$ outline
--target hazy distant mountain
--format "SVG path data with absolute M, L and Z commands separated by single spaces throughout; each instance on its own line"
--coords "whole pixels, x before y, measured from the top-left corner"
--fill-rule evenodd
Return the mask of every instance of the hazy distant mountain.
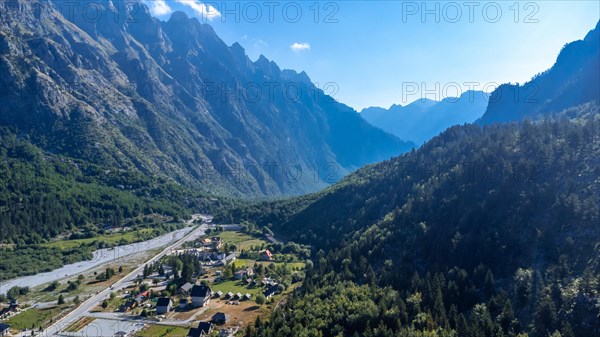
M 449 127 L 454 125 L 474 122 L 484 113 L 488 103 L 488 95 L 480 91 L 469 91 L 456 98 L 448 98 L 438 102 L 427 99 L 420 99 L 405 106 L 393 105 L 388 109 L 373 107 L 362 110 L 361 116 L 370 123 L 401 138 L 421 144 L 442 132 Z
M 536 76 L 530 81 L 523 85 L 504 84 L 492 93 L 487 110 L 479 121 L 482 125 L 498 122 L 519 121 L 553 113 L 557 113 L 572 107 L 586 104 L 594 106 L 600 104 L 600 20 L 595 29 L 588 33 L 584 39 L 567 44 L 561 51 L 553 67 L 546 71 Z
M 0 76 L 3 96 L 0 108 L 0 126 L 7 126 L 46 151 L 125 169 L 172 178 L 179 182 L 205 189 L 254 195 L 293 194 L 315 190 L 366 164 L 382 160 L 411 149 L 412 145 L 369 125 L 353 109 L 337 102 L 314 86 L 306 74 L 280 68 L 263 56 L 253 63 L 239 44 L 227 46 L 209 26 L 176 11 L 166 23 L 151 16 L 145 5 L 134 2 L 100 0 L 93 3 L 98 12 L 97 20 L 84 19 L 81 10 L 73 10 L 70 2 L 43 0 L 12 0 L 0 2 Z

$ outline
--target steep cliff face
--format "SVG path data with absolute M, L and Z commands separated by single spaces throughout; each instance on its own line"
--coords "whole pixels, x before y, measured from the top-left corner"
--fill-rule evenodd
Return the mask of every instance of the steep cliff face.
M 336 101 L 314 86 L 306 74 L 283 70 L 263 56 L 253 63 L 239 44 L 227 46 L 209 26 L 178 12 L 165 22 L 152 17 L 143 4 L 120 1 L 96 1 L 92 3 L 40 0 L 31 1 L 9 0 L 0 3 L 0 74 L 3 98 L 0 107 L 0 124 L 9 127 L 45 150 L 146 173 L 172 177 L 177 181 L 212 190 L 250 195 L 296 194 L 314 190 L 336 180 L 353 169 L 409 150 L 412 145 L 369 125 L 352 109 Z

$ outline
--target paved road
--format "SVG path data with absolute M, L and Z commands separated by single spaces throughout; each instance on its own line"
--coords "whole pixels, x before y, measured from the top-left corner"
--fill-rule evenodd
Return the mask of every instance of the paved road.
M 40 336 L 60 336 L 60 331 L 64 329 L 84 316 L 97 306 L 105 299 L 109 297 L 110 293 L 125 288 L 143 272 L 144 263 L 129 274 L 113 284 L 113 286 L 104 290 L 85 301 L 77 308 L 42 332 Z M 154 263 L 167 254 L 180 246 L 185 242 L 192 240 L 204 234 L 208 226 L 203 224 L 189 234 L 166 248 L 147 262 L 145 263 Z M 193 218 L 187 222 L 191 224 L 194 220 L 202 218 L 206 221 L 213 217 L 196 214 L 191 217 Z
M 189 327 L 189 323 L 195 320 L 195 316 L 204 312 L 210 309 L 209 307 L 205 307 L 201 309 L 203 309 L 193 316 L 186 320 L 165 319 L 159 322 L 159 321 L 151 319 L 144 319 L 137 316 L 131 316 L 127 314 L 117 313 L 102 312 L 98 312 L 90 313 L 85 316 L 92 317 L 98 319 L 110 320 L 124 322 L 132 322 L 137 323 L 141 322 L 147 324 L 149 324 L 175 326 Z

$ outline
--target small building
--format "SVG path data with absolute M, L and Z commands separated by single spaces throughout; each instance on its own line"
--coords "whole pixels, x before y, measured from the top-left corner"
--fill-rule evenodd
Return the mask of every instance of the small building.
M 214 237 L 211 239 L 213 248 L 218 249 L 222 247 L 223 243 L 223 242 L 222 238 L 218 237 Z
M 205 238 L 201 240 L 201 243 L 204 245 L 202 246 L 208 247 L 212 246 L 212 240 L 208 238 Z
M 204 285 L 200 285 L 200 286 L 197 285 L 192 288 L 191 293 L 192 305 L 195 307 L 202 307 L 209 303 L 212 292 L 211 290 L 208 286 Z
M 200 322 L 198 328 L 200 330 L 201 334 L 207 335 L 209 334 L 213 331 L 214 327 L 214 325 L 210 322 Z
M 271 261 L 273 257 L 272 253 L 268 250 L 264 250 L 260 252 L 259 253 L 259 260 L 262 261 Z
M 232 337 L 233 335 L 230 330 L 226 329 L 220 329 L 218 335 L 218 337 Z
M 180 288 L 183 293 L 189 294 L 191 289 L 193 288 L 194 284 L 187 282 Z
M 252 268 L 248 268 L 237 271 L 234 275 L 235 279 L 240 280 L 244 279 L 246 277 L 250 277 L 254 275 L 254 272 Z
M 135 300 L 137 303 L 139 305 L 146 301 L 148 298 L 150 294 L 149 290 L 144 292 L 140 293 L 135 297 Z
M 250 300 L 251 298 L 251 294 L 247 293 L 244 295 L 244 299 L 246 300 Z
M 181 299 L 179 302 L 179 307 L 180 309 L 184 309 L 188 306 L 188 302 L 189 303 L 187 299 Z
M 159 298 L 157 302 L 156 309 L 157 314 L 164 314 L 169 312 L 170 310 L 171 312 L 171 307 L 172 303 L 170 298 Z
M 188 337 L 196 337 L 207 336 L 213 331 L 214 327 L 213 323 L 207 322 L 200 322 L 197 328 L 191 328 L 187 336 Z
M 119 307 L 119 312 L 124 313 L 128 311 L 129 311 L 135 307 L 137 303 L 136 301 L 131 300 L 129 301 Z
M 229 299 L 232 299 L 235 295 L 231 292 L 228 292 L 227 296 L 225 296 Z
M 234 296 L 238 299 L 242 299 L 243 297 L 243 295 L 239 292 Z
M 2 323 L 0 323 L 0 336 L 8 336 L 10 332 L 10 325 Z
M 216 295 L 216 298 L 221 298 L 223 296 L 223 292 L 222 291 L 218 291 L 215 295 Z
M 246 271 L 244 270 L 239 270 L 234 273 L 234 278 L 237 280 L 241 280 L 245 277 L 246 273 Z
M 226 257 L 220 260 L 217 264 L 219 266 L 224 266 L 229 264 L 230 263 L 235 262 L 236 258 L 236 257 L 235 253 L 233 253 L 226 256 Z
M 267 299 L 271 297 L 276 294 L 279 290 L 277 285 L 274 285 L 267 288 L 263 294 Z
M 263 278 L 263 280 L 261 282 L 262 286 L 266 287 L 275 286 L 279 283 L 270 278 Z
M 226 254 L 222 252 L 212 252 L 209 251 L 198 254 L 198 258 L 202 261 L 218 261 L 223 259 L 227 257 L 227 254 Z
M 230 317 L 226 314 L 222 312 L 217 312 L 216 314 L 212 316 L 211 321 L 216 324 L 225 324 L 228 322 L 229 318 Z

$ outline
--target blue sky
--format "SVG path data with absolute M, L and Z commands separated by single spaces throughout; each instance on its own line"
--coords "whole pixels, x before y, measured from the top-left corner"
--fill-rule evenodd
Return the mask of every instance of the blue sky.
M 534 75 L 547 69 L 553 64 L 559 51 L 566 43 L 583 38 L 588 31 L 594 28 L 600 17 L 600 1 L 323 1 L 271 1 L 263 2 L 179 0 L 145 0 L 157 18 L 167 20 L 173 11 L 182 10 L 204 22 L 211 24 L 227 45 L 239 41 L 253 61 L 262 53 L 281 67 L 307 72 L 313 81 L 324 87 L 338 100 L 360 110 L 365 107 L 408 103 L 422 97 L 439 100 L 447 96 L 454 96 L 471 88 L 491 90 L 498 84 L 509 82 L 525 82 Z

